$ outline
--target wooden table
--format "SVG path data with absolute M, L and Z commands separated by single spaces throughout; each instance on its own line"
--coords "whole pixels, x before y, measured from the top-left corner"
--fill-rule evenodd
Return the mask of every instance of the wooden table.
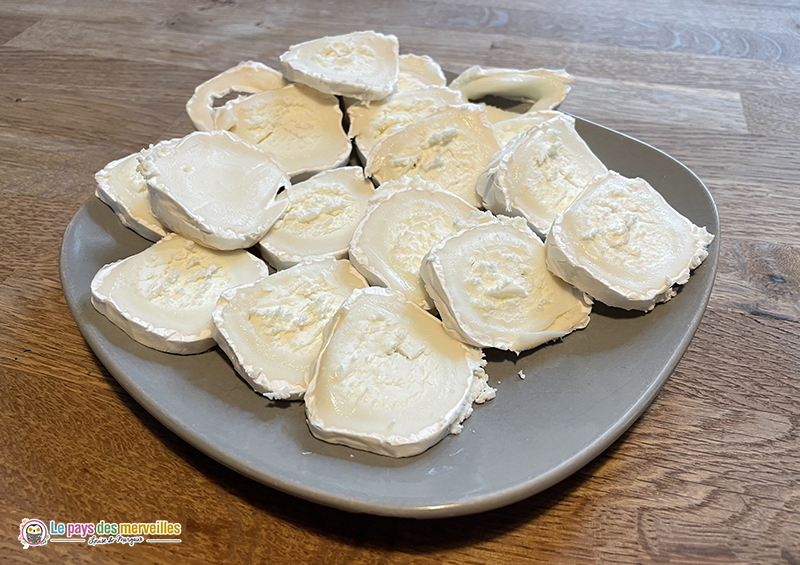
M 0 527 L 0 562 L 305 563 L 392 563 L 641 562 L 800 563 L 800 111 L 800 6 L 787 2 L 684 0 L 665 7 L 658 0 L 530 2 L 514 0 L 353 0 L 349 2 L 141 1 L 5 2 L 0 3 Z M 399 36 L 402 52 L 427 53 L 455 72 L 472 65 L 565 68 L 577 78 L 563 109 L 649 142 L 683 161 L 707 183 L 719 206 L 723 235 L 718 278 L 705 318 L 682 361 L 646 414 L 604 454 L 568 480 L 535 497 L 490 513 L 462 518 L 421 522 L 347 514 L 296 499 L 239 476 L 186 444 L 137 405 L 108 374 L 84 342 L 66 306 L 58 278 L 59 244 L 69 219 L 94 190 L 93 174 L 108 162 L 156 141 L 192 131 L 183 107 L 196 84 L 246 58 L 275 66 L 288 45 L 324 35 L 372 28 Z M 171 519 L 185 528 L 181 545 L 89 548 L 85 545 L 55 544 L 24 550 L 16 539 L 21 518 L 53 518 L 64 522 Z

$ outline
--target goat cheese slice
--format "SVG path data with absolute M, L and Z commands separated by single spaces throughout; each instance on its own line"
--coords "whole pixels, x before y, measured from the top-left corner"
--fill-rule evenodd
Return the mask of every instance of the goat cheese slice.
M 320 173 L 305 181 L 291 186 L 278 196 L 278 200 L 287 200 L 287 209 L 257 245 L 262 255 L 276 269 L 284 269 L 311 258 L 331 257 L 341 259 L 347 257 L 350 241 L 357 226 L 366 212 L 368 202 L 374 191 L 372 183 L 364 178 L 363 171 L 360 167 L 345 167 Z
M 433 298 L 448 334 L 468 344 L 478 347 L 491 347 L 518 352 L 531 349 L 588 325 L 592 302 L 584 294 L 553 275 L 547 270 L 544 244 L 528 227 L 524 219 L 499 217 L 447 236 L 431 248 L 422 263 L 421 272 L 428 294 Z
M 465 98 L 470 101 L 477 100 L 490 95 L 532 103 L 531 110 L 551 110 L 558 106 L 566 97 L 570 90 L 569 84 L 575 79 L 563 70 L 534 69 L 524 70 L 497 68 L 483 68 L 479 66 L 473 66 L 462 73 L 449 84 L 450 88 L 460 90 Z
M 395 90 L 398 82 L 399 61 L 398 56 L 399 46 L 397 37 L 369 31 L 363 31 L 342 35 L 325 37 L 294 45 L 280 57 L 285 76 L 292 81 L 305 84 L 321 92 L 355 98 L 359 100 L 379 100 L 385 98 Z
M 222 292 L 227 289 L 263 278 L 269 274 L 267 264 L 244 250 L 219 251 L 206 248 L 177 234 L 170 234 L 140 253 L 105 266 L 97 273 L 91 284 L 91 302 L 96 309 L 136 341 L 148 347 L 169 353 L 186 354 L 200 353 L 214 346 L 212 331 L 212 312 Z
M 214 100 L 224 97 L 232 92 L 247 93 L 253 93 L 280 88 L 288 84 L 280 72 L 261 63 L 252 61 L 245 61 L 234 67 L 229 69 L 199 85 L 186 105 L 186 111 L 196 128 L 201 131 L 210 131 L 215 129 L 214 120 L 217 109 L 213 106 Z
M 452 194 L 441 190 L 431 190 L 424 186 L 418 187 L 413 186 L 389 192 L 380 188 L 376 193 L 375 200 L 356 229 L 350 244 L 350 259 L 354 265 L 371 284 L 395 289 L 421 308 L 432 309 L 435 305 L 426 292 L 420 273 L 421 260 L 433 245 L 457 229 L 454 224 L 458 219 L 467 219 L 475 209 L 463 200 Z
M 445 106 L 465 104 L 460 93 L 445 87 L 431 86 L 409 91 L 396 93 L 381 101 L 356 104 L 347 109 L 350 120 L 349 137 L 354 138 L 358 150 L 364 162 L 375 145 L 383 139 L 417 121 L 432 114 L 438 109 Z
M 446 78 L 439 64 L 434 61 L 431 57 L 424 55 L 405 54 L 399 56 L 398 92 L 412 90 L 429 86 L 446 86 Z
M 630 179 L 611 171 L 593 180 L 586 189 L 554 222 L 546 242 L 547 266 L 553 273 L 607 305 L 632 310 L 650 311 L 658 302 L 665 302 L 675 295 L 673 285 L 682 285 L 688 281 L 690 274 L 708 255 L 707 247 L 715 237 L 674 210 L 651 185 L 641 178 Z
M 562 117 L 574 126 L 575 118 L 557 111 L 547 110 L 540 111 L 530 111 L 523 114 L 519 114 L 501 121 L 493 122 L 492 126 L 499 141 L 501 146 L 505 147 L 518 135 L 526 132 L 540 125 L 546 121 L 556 117 Z
M 460 433 L 462 421 L 471 414 L 473 402 L 481 403 L 493 397 L 495 391 L 487 384 L 482 353 L 453 339 L 443 330 L 441 322 L 392 290 L 372 287 L 353 292 L 325 327 L 321 351 L 312 369 L 312 376 L 305 397 L 306 414 L 309 427 L 314 436 L 322 440 L 393 457 L 406 457 L 416 455 L 430 448 L 450 433 Z
M 274 201 L 280 187 L 290 185 L 287 176 L 267 153 L 225 131 L 195 132 L 185 137 L 159 143 L 139 154 L 139 170 L 147 181 L 152 212 L 168 229 L 215 249 L 226 250 L 249 247 L 261 239 L 283 211 L 285 203 Z
M 272 155 L 276 161 L 290 177 L 307 173 L 313 173 L 342 166 L 347 162 L 351 152 L 351 144 L 342 126 L 343 115 L 335 96 L 319 92 L 305 86 L 293 84 L 281 88 L 230 101 L 218 112 L 216 119 L 217 128 L 229 131 Z
M 417 176 L 436 183 L 443 189 L 460 197 L 473 206 L 480 206 L 481 202 L 476 187 L 478 176 L 500 147 L 484 109 L 476 105 L 467 104 L 458 106 L 445 106 L 426 117 L 385 138 L 373 148 L 367 159 L 366 174 L 374 177 L 379 184 L 405 176 Z
M 216 341 L 231 360 L 236 370 L 254 390 L 273 400 L 296 400 L 302 398 L 307 386 L 310 369 L 321 348 L 323 327 L 354 289 L 366 287 L 367 283 L 348 261 L 325 259 L 301 264 L 257 281 L 227 290 L 223 292 L 213 313 L 213 334 Z
M 477 185 L 485 207 L 498 215 L 522 216 L 541 237 L 545 237 L 554 218 L 568 207 L 595 176 L 606 173 L 607 169 L 576 132 L 572 121 L 567 117 L 557 116 L 517 137 L 495 156 L 478 178 Z
M 166 235 L 166 230 L 162 224 L 152 213 L 145 179 L 137 169 L 138 165 L 138 153 L 113 161 L 95 174 L 97 186 L 95 195 L 111 208 L 124 225 L 150 241 L 157 241 Z

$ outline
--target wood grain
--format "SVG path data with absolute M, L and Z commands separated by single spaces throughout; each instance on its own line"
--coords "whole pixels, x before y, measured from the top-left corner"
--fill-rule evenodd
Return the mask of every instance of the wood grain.
M 0 486 L 0 561 L 18 563 L 415 563 L 800 563 L 800 148 L 800 8 L 795 2 L 734 0 L 661 2 L 566 0 L 560 3 L 512 0 L 354 0 L 343 5 L 316 2 L 74 0 L 70 2 L 0 2 Z M 570 478 L 531 499 L 481 515 L 421 522 L 346 514 L 284 495 L 232 472 L 181 441 L 133 401 L 91 353 L 68 312 L 58 278 L 59 244 L 69 219 L 94 190 L 93 174 L 107 163 L 158 140 L 187 134 L 192 127 L 182 108 L 197 83 L 241 60 L 252 58 L 274 65 L 287 45 L 319 36 L 371 28 L 399 35 L 402 52 L 427 53 L 455 72 L 471 65 L 566 68 L 577 78 L 564 109 L 647 141 L 680 159 L 705 181 L 719 206 L 722 228 L 719 274 L 709 307 L 693 342 L 661 393 L 641 419 L 606 452 Z M 173 546 L 92 548 L 61 543 L 23 550 L 15 536 L 24 516 L 74 521 L 170 519 L 184 525 L 183 543 Z

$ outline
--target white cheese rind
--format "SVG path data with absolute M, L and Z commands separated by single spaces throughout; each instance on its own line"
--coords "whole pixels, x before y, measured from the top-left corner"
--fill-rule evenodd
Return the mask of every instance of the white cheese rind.
M 527 227 L 524 219 L 499 217 L 447 236 L 429 251 L 422 263 L 421 272 L 428 294 L 432 296 L 448 333 L 463 342 L 479 347 L 491 347 L 518 352 L 534 348 L 554 339 L 561 338 L 574 330 L 586 327 L 591 310 L 591 301 L 586 295 L 552 275 L 547 269 L 543 242 Z
M 225 131 L 209 132 L 195 132 L 183 138 L 162 142 L 141 152 L 139 157 L 140 171 L 146 180 L 153 213 L 168 229 L 215 249 L 226 250 L 250 247 L 260 240 L 284 210 L 285 203 L 274 201 L 280 186 L 291 186 L 287 176 L 267 153 Z
M 554 218 L 574 200 L 594 177 L 607 171 L 606 167 L 591 151 L 575 130 L 572 119 L 559 115 L 518 136 L 493 158 L 477 180 L 477 190 L 486 208 L 499 215 L 520 216 L 525 218 L 529 224 L 541 237 L 545 237 Z
M 95 194 L 102 201 L 110 207 L 124 225 L 150 241 L 157 241 L 166 235 L 166 230 L 162 224 L 152 213 L 145 179 L 137 169 L 138 165 L 138 153 L 113 161 L 94 175 L 97 185 Z
M 429 86 L 446 86 L 446 78 L 440 66 L 431 57 L 424 55 L 405 54 L 399 56 L 398 92 L 408 91 Z
M 234 67 L 229 69 L 199 85 L 186 105 L 186 111 L 198 131 L 210 131 L 215 129 L 214 120 L 217 110 L 213 106 L 214 100 L 225 96 L 232 92 L 253 93 L 280 88 L 288 84 L 281 73 L 261 63 L 252 61 L 245 61 Z
M 357 288 L 367 287 L 367 283 L 348 261 L 326 259 L 308 262 L 245 285 L 229 289 L 222 293 L 213 314 L 213 337 L 230 359 L 235 369 L 254 390 L 273 400 L 296 400 L 302 398 L 308 383 L 310 369 L 322 346 L 322 332 L 326 324 L 346 298 Z
M 350 244 L 349 256 L 352 263 L 372 285 L 388 287 L 397 290 L 418 306 L 427 309 L 434 308 L 433 302 L 426 292 L 420 273 L 422 259 L 431 247 L 447 235 L 457 230 L 457 220 L 468 218 L 475 209 L 463 200 L 452 194 L 441 190 L 431 190 L 424 186 L 414 187 L 414 179 L 410 179 L 411 187 L 389 192 L 376 191 L 375 200 L 356 229 Z
M 279 219 L 258 243 L 260 253 L 276 269 L 285 269 L 308 259 L 330 257 L 340 259 L 346 258 L 354 231 L 366 212 L 368 203 L 375 191 L 372 183 L 364 178 L 363 171 L 360 167 L 345 167 L 317 174 L 308 180 L 291 186 L 278 196 L 278 200 L 286 200 L 287 208 Z
M 493 122 L 492 126 L 496 134 L 501 145 L 505 147 L 518 135 L 528 131 L 550 119 L 561 116 L 574 125 L 575 119 L 568 115 L 557 111 L 547 110 L 530 111 L 520 115 L 516 115 L 508 119 L 501 121 Z
M 439 108 L 451 105 L 463 105 L 464 101 L 459 92 L 440 86 L 430 86 L 409 91 L 396 93 L 381 101 L 355 104 L 347 108 L 350 121 L 348 136 L 354 139 L 361 158 L 364 162 L 367 156 L 378 142 L 419 120 L 434 113 Z
M 439 321 L 392 290 L 373 287 L 354 291 L 324 329 L 322 349 L 312 369 L 312 376 L 305 398 L 307 422 L 314 436 L 322 440 L 393 457 L 406 457 L 416 455 L 430 448 L 450 433 L 461 432 L 461 422 L 471 414 L 473 401 L 480 403 L 494 397 L 494 390 L 487 385 L 482 353 L 455 340 L 446 334 Z
M 460 90 L 467 100 L 477 100 L 490 95 L 519 100 L 532 103 L 530 110 L 550 110 L 556 108 L 566 97 L 570 90 L 568 83 L 573 82 L 573 77 L 563 70 L 534 69 L 524 70 L 497 68 L 483 68 L 479 66 L 473 66 L 465 71 L 450 83 L 450 88 Z
M 321 92 L 364 100 L 381 100 L 397 89 L 399 62 L 398 56 L 399 48 L 397 37 L 369 31 L 336 36 L 329 36 L 294 45 L 280 57 L 285 76 L 291 81 L 303 83 Z
M 417 176 L 439 184 L 441 188 L 462 198 L 474 206 L 481 206 L 480 198 L 476 190 L 476 184 L 480 173 L 500 147 L 484 109 L 471 103 L 459 106 L 446 106 L 385 138 L 373 148 L 367 159 L 366 174 L 372 176 L 380 183 L 406 176 Z
M 212 312 L 220 295 L 225 289 L 254 281 L 268 275 L 268 266 L 262 261 L 243 250 L 223 252 L 209 249 L 175 234 L 169 234 L 154 245 L 138 254 L 104 266 L 96 275 L 91 284 L 91 302 L 96 309 L 136 341 L 148 347 L 169 353 L 186 354 L 199 353 L 213 347 L 212 326 Z
M 342 127 L 342 113 L 336 96 L 321 93 L 302 85 L 292 84 L 279 89 L 262 92 L 248 97 L 230 101 L 218 111 L 216 118 L 216 128 L 229 131 L 272 155 L 280 167 L 291 177 L 335 168 L 346 164 L 351 152 L 351 142 Z
M 671 207 L 655 189 L 641 178 L 630 179 L 610 170 L 604 175 L 596 177 L 576 201 L 555 220 L 546 242 L 547 266 L 553 273 L 607 305 L 632 310 L 650 311 L 658 302 L 665 302 L 676 294 L 672 286 L 686 284 L 691 273 L 708 255 L 707 247 L 715 237 L 702 227 L 698 227 Z

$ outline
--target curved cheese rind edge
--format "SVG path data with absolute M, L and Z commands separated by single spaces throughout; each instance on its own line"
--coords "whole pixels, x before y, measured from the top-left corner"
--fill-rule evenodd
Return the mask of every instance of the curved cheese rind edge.
M 123 225 L 148 240 L 155 242 L 166 236 L 167 232 L 162 224 L 152 222 L 146 219 L 134 216 L 128 206 L 117 197 L 116 192 L 110 184 L 111 171 L 125 161 L 129 159 L 138 159 L 138 152 L 110 162 L 94 176 L 97 186 L 95 192 L 96 197 L 110 207 Z
M 204 220 L 182 205 L 173 196 L 169 188 L 159 180 L 159 173 L 154 156 L 157 152 L 165 153 L 175 149 L 184 141 L 193 136 L 224 136 L 260 154 L 280 171 L 283 171 L 270 155 L 251 144 L 226 131 L 219 130 L 210 132 L 194 132 L 182 138 L 176 138 L 153 145 L 139 153 L 139 170 L 146 180 L 153 213 L 168 229 L 211 248 L 225 251 L 245 248 L 254 245 L 284 212 L 286 203 L 276 202 L 274 194 L 271 203 L 266 206 L 258 229 L 243 233 L 206 224 Z M 284 173 L 282 179 L 277 184 L 275 194 L 281 186 L 287 187 L 292 186 L 288 176 Z
M 462 428 L 462 424 L 473 412 L 473 403 L 481 404 L 495 397 L 495 390 L 488 385 L 488 378 L 484 370 L 486 363 L 483 352 L 479 349 L 463 344 L 468 367 L 471 373 L 469 382 L 460 401 L 443 416 L 441 421 L 409 436 L 384 436 L 374 433 L 368 434 L 340 428 L 327 427 L 316 412 L 316 401 L 314 393 L 322 361 L 330 343 L 331 338 L 353 304 L 363 295 L 373 295 L 394 296 L 415 306 L 398 292 L 387 288 L 370 287 L 355 290 L 334 315 L 323 330 L 323 343 L 321 351 L 310 371 L 311 378 L 305 396 L 306 419 L 311 433 L 319 439 L 331 443 L 347 446 L 381 455 L 399 458 L 417 455 L 427 450 L 450 434 L 459 434 Z M 440 324 L 439 320 L 427 312 L 423 312 Z
M 361 241 L 364 236 L 364 227 L 369 218 L 382 203 L 400 194 L 410 191 L 424 191 L 444 194 L 448 197 L 454 197 L 471 208 L 475 207 L 456 194 L 441 189 L 436 183 L 422 179 L 418 176 L 410 177 L 403 177 L 381 184 L 376 191 L 364 216 L 357 226 L 350 243 L 349 250 L 349 259 L 354 266 L 372 286 L 389 288 L 389 284 L 373 266 L 361 246 Z M 418 303 L 412 302 L 419 307 L 430 311 L 434 306 L 433 300 L 427 294 L 425 299 Z M 382 192 L 380 188 L 387 184 Z
M 695 235 L 696 241 L 695 251 L 687 265 L 676 276 L 667 276 L 664 282 L 659 288 L 651 289 L 644 293 L 633 291 L 616 285 L 602 277 L 597 276 L 579 262 L 568 246 L 564 244 L 561 222 L 564 214 L 559 214 L 554 221 L 545 243 L 547 267 L 551 272 L 568 283 L 583 291 L 596 300 L 609 306 L 630 310 L 650 311 L 659 303 L 667 302 L 677 294 L 673 286 L 686 284 L 690 277 L 691 271 L 698 267 L 708 255 L 708 248 L 715 236 L 702 227 L 697 226 L 669 205 L 660 193 L 642 178 L 628 179 L 643 182 L 650 188 L 651 192 L 662 204 L 670 209 L 685 222 L 686 228 Z M 578 202 L 590 192 L 592 188 L 609 178 L 627 178 L 612 170 L 607 173 L 596 177 L 581 195 L 574 202 Z
M 349 250 L 349 243 L 342 248 L 325 254 L 317 255 L 298 255 L 279 248 L 269 241 L 268 232 L 257 244 L 258 251 L 267 262 L 278 270 L 284 270 L 303 262 L 327 259 L 331 258 L 336 259 L 344 259 L 348 258 Z M 354 173 L 357 170 L 363 181 L 368 183 L 371 188 L 373 186 L 367 179 L 363 178 L 363 169 L 360 167 L 343 167 L 321 172 L 303 182 L 309 181 L 315 178 L 334 173 L 336 171 L 353 170 Z M 286 202 L 285 207 L 281 215 L 288 209 L 288 199 L 285 192 L 284 192 L 276 198 L 276 202 Z M 292 187 L 297 186 L 302 183 L 298 183 Z
M 563 69 L 533 69 L 525 70 L 502 68 L 483 68 L 479 66 L 473 66 L 464 71 L 449 84 L 450 88 L 459 89 L 468 100 L 475 100 L 490 95 L 520 100 L 533 103 L 530 110 L 550 110 L 556 108 L 567 96 L 571 88 L 568 83 L 574 82 L 574 78 Z
M 339 168 L 347 164 L 351 155 L 353 145 L 349 136 L 344 130 L 342 123 L 344 116 L 337 98 L 327 93 L 319 92 L 303 84 L 287 84 L 280 88 L 270 89 L 270 94 L 276 94 L 284 92 L 298 92 L 300 96 L 304 96 L 309 100 L 313 100 L 317 103 L 310 109 L 321 114 L 325 112 L 331 112 L 333 116 L 328 116 L 328 121 L 336 124 L 336 138 L 330 138 L 326 140 L 332 148 L 337 144 L 341 144 L 341 151 L 321 166 L 312 166 L 308 164 L 291 169 L 282 166 L 275 154 L 271 153 L 268 148 L 260 146 L 242 138 L 245 142 L 253 144 L 259 150 L 271 156 L 278 165 L 283 167 L 288 176 L 293 179 L 301 178 L 305 180 L 309 177 L 324 171 Z M 235 109 L 237 105 L 247 103 L 250 97 L 239 97 L 218 108 L 214 120 L 214 130 L 230 130 L 236 126 Z M 329 99 L 327 105 L 322 102 L 325 98 Z M 234 135 L 237 133 L 229 132 Z
M 577 330 L 583 329 L 589 324 L 593 301 L 588 295 L 572 287 L 571 290 L 576 299 L 575 305 L 556 318 L 546 329 L 535 332 L 520 333 L 512 341 L 498 339 L 476 330 L 466 323 L 454 305 L 454 299 L 443 282 L 446 278 L 443 265 L 439 256 L 448 241 L 462 235 L 469 230 L 494 222 L 520 229 L 516 223 L 517 219 L 499 216 L 488 222 L 468 227 L 447 236 L 433 247 L 423 259 L 421 272 L 427 293 L 431 296 L 441 317 L 445 331 L 454 338 L 472 346 L 482 348 L 490 347 L 519 353 L 561 338 Z
M 125 312 L 111 297 L 100 294 L 98 290 L 114 269 L 138 254 L 129 257 L 124 258 L 106 265 L 100 269 L 91 282 L 91 302 L 95 309 L 137 342 L 149 348 L 164 352 L 185 355 L 201 353 L 210 349 L 216 344 L 210 328 L 198 334 L 187 335 L 171 329 L 157 327 L 143 319 Z M 269 274 L 267 265 L 248 253 L 252 260 L 262 271 L 264 277 Z M 174 237 L 181 237 L 176 234 L 169 234 L 160 241 L 166 241 Z
M 198 131 L 211 131 L 215 129 L 214 118 L 216 111 L 213 105 L 214 100 L 225 96 L 232 92 L 254 93 L 279 88 L 288 84 L 280 72 L 259 62 L 251 61 L 243 61 L 237 65 L 215 76 L 196 87 L 193 96 L 186 102 L 186 111 Z
M 509 193 L 510 183 L 507 178 L 509 171 L 509 162 L 514 156 L 517 150 L 529 141 L 532 137 L 553 127 L 566 128 L 566 132 L 574 136 L 573 143 L 579 144 L 587 153 L 593 154 L 586 144 L 574 129 L 574 119 L 564 113 L 544 121 L 540 124 L 518 135 L 498 152 L 494 156 L 484 170 L 479 174 L 476 189 L 485 208 L 498 215 L 524 218 L 532 230 L 543 239 L 548 235 L 550 224 L 530 210 L 526 210 L 516 204 Z M 601 168 L 607 170 L 604 164 L 594 157 Z
M 399 56 L 399 66 L 398 89 L 399 92 L 410 90 L 418 83 L 422 87 L 430 85 L 439 86 L 446 86 L 447 83 L 446 78 L 440 65 L 428 55 L 403 54 Z M 405 79 L 406 83 L 402 83 Z M 402 88 L 405 86 L 409 88 Z
M 304 84 L 324 93 L 353 98 L 363 101 L 379 100 L 388 96 L 396 89 L 399 71 L 399 42 L 397 36 L 371 31 L 362 31 L 336 36 L 327 36 L 293 45 L 279 57 L 286 77 L 290 81 Z M 374 85 L 364 81 L 356 82 L 347 82 L 331 78 L 327 79 L 296 65 L 296 61 L 300 48 L 327 40 L 363 36 L 373 40 L 384 41 L 391 47 L 393 61 L 389 63 L 394 66 L 393 81 L 380 85 Z

